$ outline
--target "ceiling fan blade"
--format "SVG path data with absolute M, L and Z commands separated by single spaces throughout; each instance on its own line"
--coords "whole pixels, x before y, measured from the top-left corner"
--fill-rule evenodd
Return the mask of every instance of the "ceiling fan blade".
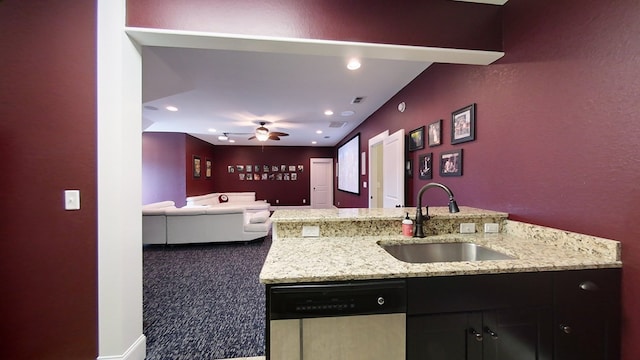
M 289 136 L 289 134 L 282 132 L 271 132 L 270 135 L 281 136 Z
M 278 136 L 272 133 L 270 135 L 269 133 L 269 138 L 270 140 L 274 140 L 278 141 L 281 139 Z
M 251 136 L 251 137 L 247 139 L 250 140 L 256 139 L 256 136 Z

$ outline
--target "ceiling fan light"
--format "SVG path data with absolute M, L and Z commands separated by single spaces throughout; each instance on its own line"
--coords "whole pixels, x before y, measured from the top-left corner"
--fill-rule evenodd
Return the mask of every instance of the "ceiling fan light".
M 218 135 L 218 140 L 223 141 L 227 141 L 229 139 L 228 136 L 224 135 L 220 135 L 219 137 Z
M 263 126 L 260 127 L 255 130 L 255 134 L 256 138 L 260 141 L 264 141 L 268 140 L 269 136 L 269 132 L 268 129 Z

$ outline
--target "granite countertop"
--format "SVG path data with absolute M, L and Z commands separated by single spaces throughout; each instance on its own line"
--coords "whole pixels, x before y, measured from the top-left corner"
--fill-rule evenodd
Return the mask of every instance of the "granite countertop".
M 275 237 L 260 275 L 260 281 L 265 284 L 398 278 L 548 271 L 621 267 L 620 243 L 616 241 L 513 221 L 505 219 L 501 233 L 491 234 L 478 233 L 472 234 L 444 234 L 428 236 L 424 238 L 413 238 L 400 235 L 363 236 L 291 237 L 281 238 Z M 396 259 L 379 246 L 380 243 L 396 243 L 401 242 L 472 242 L 516 257 L 512 260 L 500 260 L 469 262 L 407 263 Z M 370 219 L 377 216 L 383 218 L 395 212 L 395 219 L 406 209 L 329 209 L 327 210 L 299 211 L 294 210 L 278 211 L 271 217 L 275 225 L 280 221 L 307 221 L 320 219 L 325 222 L 337 219 L 356 221 L 364 217 Z M 487 216 L 507 214 L 487 211 Z M 442 210 L 430 209 L 430 214 L 437 214 Z M 445 217 L 458 215 L 441 212 Z M 466 215 L 470 212 L 475 213 L 477 209 L 470 209 Z
M 339 221 L 392 220 L 398 220 L 404 218 L 407 212 L 412 219 L 415 219 L 416 211 L 415 207 L 409 208 L 350 208 L 328 209 L 303 209 L 277 210 L 271 217 L 272 221 L 280 223 L 285 222 L 295 222 L 318 221 L 328 222 Z M 461 217 L 470 218 L 474 217 L 479 218 L 489 216 L 497 216 L 508 217 L 507 213 L 461 206 L 459 213 L 449 213 L 447 207 L 429 207 L 428 212 L 430 216 L 434 218 L 441 217 L 452 218 Z M 422 214 L 426 213 L 424 206 Z

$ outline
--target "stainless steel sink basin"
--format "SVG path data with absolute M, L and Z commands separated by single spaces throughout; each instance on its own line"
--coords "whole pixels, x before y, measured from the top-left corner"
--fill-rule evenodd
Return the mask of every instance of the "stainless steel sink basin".
M 391 245 L 381 244 L 380 246 L 397 259 L 405 262 L 414 263 L 449 262 L 468 261 L 503 260 L 515 259 L 513 257 L 479 245 L 472 243 L 411 243 L 409 244 L 397 244 Z

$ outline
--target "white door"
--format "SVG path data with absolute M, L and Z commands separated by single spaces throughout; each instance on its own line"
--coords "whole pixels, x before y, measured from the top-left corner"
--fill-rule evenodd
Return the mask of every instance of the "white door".
M 404 171 L 404 156 L 405 144 L 404 129 L 401 129 L 383 140 L 383 208 L 391 208 L 399 206 L 404 207 L 404 182 L 405 178 Z
M 311 208 L 329 208 L 333 207 L 333 159 L 329 158 L 310 158 L 310 165 L 310 204 Z
M 383 208 L 383 195 L 382 191 L 383 181 L 383 168 L 382 163 L 383 155 L 382 148 L 384 139 L 390 135 L 389 134 L 388 129 L 368 140 L 369 160 L 369 208 Z

